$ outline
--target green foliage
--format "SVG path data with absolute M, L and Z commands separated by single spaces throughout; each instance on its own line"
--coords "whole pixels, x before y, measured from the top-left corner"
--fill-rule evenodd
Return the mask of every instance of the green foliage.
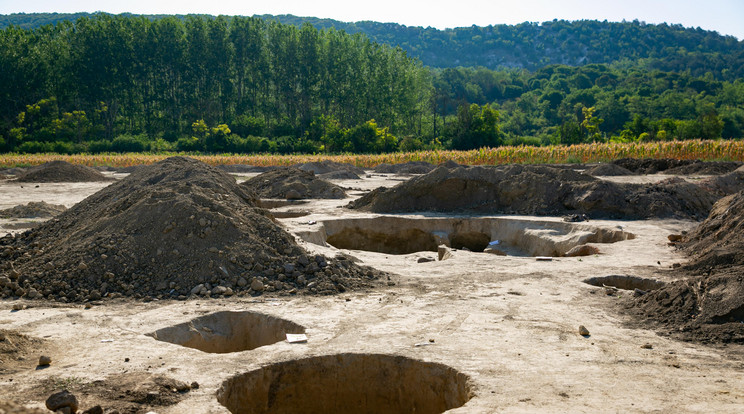
M 456 131 L 452 143 L 452 148 L 463 150 L 474 149 L 486 147 L 495 147 L 501 145 L 502 139 L 500 130 L 498 125 L 499 113 L 487 104 L 482 107 L 476 104 L 462 105 L 458 108 Z

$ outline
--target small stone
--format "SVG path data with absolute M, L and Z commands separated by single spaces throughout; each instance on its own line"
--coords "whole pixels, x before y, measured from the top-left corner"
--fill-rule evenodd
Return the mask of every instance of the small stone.
M 245 278 L 241 277 L 237 282 L 237 285 L 240 287 L 245 287 L 248 283 L 248 282 Z
M 301 285 L 304 285 L 306 281 L 306 278 L 302 275 L 301 275 L 297 277 L 297 283 Z
M 0 332 L 0 342 L 5 341 L 6 337 L 6 335 L 4 333 Z
M 580 335 L 585 336 L 589 336 L 590 334 L 590 333 L 586 327 L 582 325 L 580 325 L 578 330 Z
M 95 405 L 97 406 L 92 407 L 87 410 L 83 411 L 83 413 L 81 414 L 103 414 L 104 412 L 101 406 L 99 405 Z
M 571 249 L 567 252 L 565 254 L 566 257 L 571 257 L 588 256 L 598 254 L 600 253 L 599 249 L 596 247 L 588 245 L 579 245 L 581 246 L 576 246 Z
M 257 278 L 253 278 L 253 279 L 251 283 L 251 289 L 258 292 L 262 292 L 264 289 L 264 284 Z
M 441 261 L 446 260 L 452 257 L 452 255 L 449 249 L 446 245 L 443 244 L 438 246 L 438 260 Z
M 64 390 L 57 393 L 52 394 L 46 401 L 46 407 L 52 411 L 56 411 L 62 408 L 68 407 L 71 412 L 75 413 L 78 409 L 78 401 L 76 397 L 67 390 Z
M 191 289 L 190 293 L 193 295 L 199 294 L 204 287 L 204 285 L 202 284 L 200 284 Z
M 90 309 L 92 308 L 92 304 L 90 303 L 86 303 L 84 307 L 86 309 Z
M 78 266 L 78 270 L 87 270 L 88 268 L 87 264 L 86 264 L 83 262 L 81 262 Z
M 298 200 L 302 198 L 302 195 L 297 191 L 293 189 L 291 189 L 286 192 L 285 197 L 288 200 Z
M 485 249 L 484 248 L 484 253 L 495 254 L 493 255 L 502 256 L 507 256 L 507 254 L 503 251 L 499 249 L 490 247 L 489 247 Z
M 12 310 L 17 311 L 22 310 L 24 309 L 24 305 L 19 303 L 17 303 L 13 305 Z
M 649 343 L 646 343 L 640 347 L 643 349 L 653 349 L 653 345 Z
M 211 294 L 214 295 L 224 295 L 227 290 L 227 288 L 223 286 L 216 286 L 211 290 Z
M 678 242 L 682 241 L 683 237 L 683 235 L 679 234 L 671 234 L 669 235 L 668 236 L 668 240 L 671 242 Z
M 198 389 L 199 387 L 199 386 L 198 382 L 194 381 L 195 382 L 192 382 L 190 386 L 192 390 L 193 389 Z
M 50 365 L 52 361 L 51 357 L 42 355 L 42 356 L 39 357 L 39 361 L 38 365 L 41 366 L 45 366 Z
M 424 263 L 436 261 L 434 259 L 426 257 L 422 257 L 417 260 L 417 263 Z

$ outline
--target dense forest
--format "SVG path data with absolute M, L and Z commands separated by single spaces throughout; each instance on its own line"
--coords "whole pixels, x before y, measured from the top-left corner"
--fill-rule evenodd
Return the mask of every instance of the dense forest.
M 28 152 L 81 152 L 161 150 L 255 152 L 374 152 L 436 148 L 466 149 L 507 144 L 534 144 L 698 138 L 741 138 L 744 134 L 743 42 L 711 32 L 674 26 L 582 21 L 464 28 L 442 31 L 368 22 L 350 23 L 292 17 L 134 16 L 41 14 L 0 16 L 0 76 L 0 150 Z

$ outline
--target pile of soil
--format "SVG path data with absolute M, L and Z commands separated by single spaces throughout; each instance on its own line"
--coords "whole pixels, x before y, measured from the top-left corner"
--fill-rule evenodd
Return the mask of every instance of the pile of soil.
M 290 167 L 282 167 L 269 172 L 263 173 L 244 182 L 240 185 L 253 191 L 263 198 L 308 199 L 306 198 L 325 199 L 341 199 L 346 197 L 344 190 L 340 187 L 317 177 L 310 171 L 305 171 Z
M 35 167 L 31 168 L 17 176 L 16 181 L 21 182 L 55 183 L 64 182 L 88 182 L 111 181 L 114 180 L 105 176 L 95 169 L 86 166 L 78 165 L 74 165 L 64 161 L 51 161 Z
M 737 169 L 728 173 L 703 180 L 700 184 L 702 187 L 718 195 L 723 196 L 737 193 L 738 192 L 744 190 L 744 166 L 742 166 Z
M 257 207 L 257 197 L 225 173 L 193 159 L 174 157 L 137 170 L 128 177 L 101 190 L 39 227 L 14 236 L 0 238 L 0 297 L 20 296 L 68 301 L 98 300 L 102 297 L 167 298 L 185 299 L 191 295 L 212 296 L 268 292 L 329 294 L 368 286 L 380 274 L 373 269 L 359 267 L 342 258 L 329 259 L 320 255 L 312 256 L 297 245 L 293 237 L 274 223 L 267 211 Z
M 333 171 L 328 173 L 320 174 L 319 177 L 326 180 L 332 179 L 343 180 L 356 180 L 360 179 L 360 176 L 351 171 L 345 170 L 341 170 L 339 171 Z
M 215 167 L 229 173 L 262 173 L 278 168 L 276 167 L 271 167 L 255 166 L 243 164 L 232 164 L 228 165 L 219 165 Z
M 453 213 L 550 215 L 585 214 L 591 217 L 636 219 L 643 218 L 682 218 L 702 219 L 707 215 L 716 199 L 714 195 L 698 186 L 676 178 L 649 185 L 633 184 L 621 184 L 604 181 L 572 170 L 539 165 L 505 165 L 494 167 L 444 165 L 427 174 L 415 177 L 392 188 L 379 188 L 350 203 L 347 207 L 378 213 L 434 212 Z
M 617 159 L 611 162 L 614 164 L 624 168 L 636 174 L 653 174 L 666 171 L 670 169 L 689 165 L 697 161 L 695 160 L 679 160 L 667 158 L 663 159 L 643 158 L 645 159 L 627 158 Z
M 40 218 L 53 217 L 63 212 L 67 209 L 64 205 L 59 205 L 49 204 L 43 201 L 39 202 L 30 202 L 25 205 L 19 205 L 8 209 L 0 210 L 0 218 Z
M 14 402 L 0 399 L 0 414 L 48 414 L 51 412 L 43 409 L 35 408 L 30 408 Z
M 662 330 L 682 339 L 709 342 L 729 342 L 744 343 L 744 191 L 717 201 L 709 217 L 689 234 L 682 248 L 692 255 L 692 260 L 682 271 L 683 279 L 669 284 L 640 298 L 637 302 L 630 304 L 634 312 L 646 320 L 660 326 Z
M 621 166 L 611 163 L 604 163 L 591 167 L 584 171 L 584 173 L 593 176 L 622 176 L 635 175 L 635 173 Z
M 345 163 L 340 163 L 328 160 L 321 161 L 293 165 L 292 167 L 305 171 L 310 171 L 318 175 L 325 174 L 336 171 L 349 171 L 359 176 L 366 174 L 363 169 L 351 164 Z
M 742 162 L 735 162 L 713 161 L 706 162 L 698 160 L 693 160 L 691 163 L 668 169 L 663 173 L 674 175 L 718 175 L 730 173 L 738 168 L 742 167 Z
M 406 162 L 408 163 L 394 164 L 384 163 L 380 164 L 374 168 L 374 172 L 378 173 L 401 174 L 425 174 L 430 172 L 436 168 L 436 166 L 430 163 L 421 161 Z

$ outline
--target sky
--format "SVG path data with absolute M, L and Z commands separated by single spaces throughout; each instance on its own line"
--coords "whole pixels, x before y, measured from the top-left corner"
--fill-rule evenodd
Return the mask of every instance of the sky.
M 65 13 L 102 11 L 116 14 L 124 12 L 139 14 L 186 14 L 193 13 L 219 15 L 289 14 L 333 19 L 349 22 L 364 20 L 399 23 L 409 26 L 435 27 L 440 29 L 475 25 L 484 26 L 491 24 L 515 24 L 525 22 L 541 22 L 555 19 L 574 20 L 586 19 L 616 21 L 631 21 L 636 19 L 648 23 L 666 23 L 717 31 L 723 35 L 732 35 L 744 41 L 744 0 L 551 0 L 435 0 L 421 1 L 389 0 L 370 0 L 359 2 L 351 0 L 218 0 L 214 1 L 196 0 L 0 0 L 0 14 L 44 12 L 54 12 Z

